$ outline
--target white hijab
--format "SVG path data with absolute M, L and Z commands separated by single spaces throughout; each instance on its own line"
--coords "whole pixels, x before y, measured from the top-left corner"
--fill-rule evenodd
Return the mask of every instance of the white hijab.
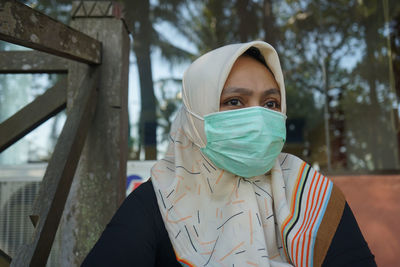
M 203 121 L 198 118 L 213 112 L 218 112 L 220 96 L 225 82 L 236 59 L 252 46 L 258 48 L 264 57 L 280 88 L 282 112 L 286 114 L 285 88 L 278 56 L 274 48 L 265 42 L 255 41 L 249 43 L 229 45 L 214 50 L 198 58 L 185 72 L 183 80 L 183 106 L 179 111 L 173 123 L 170 135 L 170 142 L 165 157 L 154 165 L 151 171 L 151 176 L 163 220 L 178 260 L 185 266 L 290 266 L 282 245 L 280 227 L 290 215 L 290 201 L 302 161 L 287 154 L 280 154 L 271 173 L 247 179 L 240 177 L 216 167 L 199 149 L 207 144 Z M 290 165 L 284 176 L 281 170 Z

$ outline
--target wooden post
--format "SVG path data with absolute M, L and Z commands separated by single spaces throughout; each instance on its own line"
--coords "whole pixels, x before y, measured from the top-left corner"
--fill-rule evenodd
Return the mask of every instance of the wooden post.
M 95 116 L 88 134 L 73 182 L 58 232 L 60 241 L 59 264 L 56 266 L 79 266 L 87 254 L 98 239 L 103 230 L 125 197 L 126 177 L 126 167 L 128 147 L 128 113 L 127 109 L 128 97 L 128 78 L 130 41 L 125 23 L 120 17 L 121 10 L 118 4 L 110 2 L 73 1 L 71 26 L 76 29 L 102 42 L 102 63 L 99 67 L 100 75 L 98 101 Z M 89 67 L 84 64 L 74 62 L 69 66 L 67 104 L 67 111 L 74 105 L 77 83 Z

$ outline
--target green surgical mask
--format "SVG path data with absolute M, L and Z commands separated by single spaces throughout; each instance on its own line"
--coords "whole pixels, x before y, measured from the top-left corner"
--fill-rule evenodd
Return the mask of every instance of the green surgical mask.
M 286 115 L 263 107 L 252 107 L 228 111 L 224 111 L 210 114 L 204 117 L 205 132 L 207 140 L 206 147 L 200 149 L 216 166 L 239 176 L 247 178 L 264 174 L 272 169 L 276 159 L 283 147 L 286 137 L 286 129 L 285 125 Z

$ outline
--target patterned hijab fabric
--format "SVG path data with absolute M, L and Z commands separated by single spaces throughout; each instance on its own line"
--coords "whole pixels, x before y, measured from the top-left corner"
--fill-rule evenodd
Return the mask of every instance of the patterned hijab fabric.
M 219 110 L 219 98 L 226 79 L 236 59 L 250 47 L 258 48 L 273 73 L 281 92 L 282 112 L 286 113 L 285 91 L 282 73 L 277 53 L 269 44 L 259 41 L 225 46 L 207 53 L 195 61 L 186 71 L 183 81 L 183 106 L 178 112 L 171 129 L 169 145 L 164 158 L 156 163 L 151 170 L 151 176 L 163 220 L 178 260 L 184 266 L 321 266 L 341 217 L 345 203 L 344 198 L 331 182 L 297 157 L 282 152 L 279 156 L 272 170 L 267 174 L 246 179 L 235 175 L 217 167 L 201 153 L 200 148 L 206 145 L 203 121 L 192 115 L 203 116 Z

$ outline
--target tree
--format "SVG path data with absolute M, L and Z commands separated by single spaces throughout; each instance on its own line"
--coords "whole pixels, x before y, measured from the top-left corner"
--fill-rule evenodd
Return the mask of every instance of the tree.
M 307 124 L 306 131 L 313 137 L 312 148 L 313 154 L 309 160 L 317 160 L 330 170 L 334 161 L 336 167 L 346 167 L 346 161 L 345 154 L 343 150 L 344 142 L 344 124 L 341 107 L 338 103 L 338 99 L 342 97 L 347 83 L 346 71 L 341 65 L 342 58 L 351 54 L 351 42 L 357 35 L 357 29 L 348 26 L 352 24 L 352 16 L 356 8 L 354 1 L 343 0 L 334 2 L 325 0 L 313 1 L 287 1 L 287 6 L 282 7 L 281 25 L 284 36 L 278 49 L 282 55 L 283 63 L 287 78 L 286 80 L 289 88 L 295 88 L 299 91 L 311 92 L 317 102 L 315 107 L 319 111 L 320 116 L 311 113 L 306 116 L 308 122 L 314 121 L 314 125 Z M 323 144 L 325 148 L 323 152 L 319 149 Z M 321 162 L 320 158 L 326 158 Z M 292 112 L 289 107 L 288 112 Z M 313 130 L 316 126 L 318 130 Z
M 353 151 L 348 151 L 358 158 L 362 159 L 369 169 L 397 169 L 399 162 L 398 150 L 393 149 L 393 147 L 398 147 L 398 143 L 394 126 L 395 120 L 398 116 L 393 109 L 393 105 L 396 98 L 394 91 L 395 90 L 390 83 L 390 60 L 388 52 L 388 43 L 384 32 L 386 20 L 384 14 L 390 16 L 396 12 L 396 1 L 386 1 L 379 2 L 368 0 L 361 3 L 358 7 L 358 16 L 355 18 L 361 35 L 360 40 L 364 45 L 364 49 L 361 60 L 352 72 L 352 85 L 357 87 L 358 91 L 363 91 L 358 95 L 363 96 L 357 106 L 363 105 L 368 107 L 363 114 L 361 114 L 355 115 L 354 106 L 348 106 L 349 114 L 353 113 L 355 117 L 351 120 L 365 122 L 361 130 L 350 126 L 352 132 L 353 138 L 359 141 L 352 147 Z M 384 2 L 388 3 L 388 6 L 383 5 Z M 366 155 L 365 150 L 371 152 Z M 397 12 L 400 10 L 397 6 Z
M 387 91 L 388 85 L 386 46 L 383 34 L 383 12 L 381 3 L 374 1 L 361 1 L 344 0 L 332 2 L 323 0 L 315 1 L 302 0 L 298 1 L 288 1 L 280 7 L 282 16 L 279 20 L 283 31 L 284 37 L 278 48 L 283 56 L 283 64 L 286 71 L 286 78 L 287 87 L 312 92 L 316 101 L 316 108 L 321 110 L 320 114 L 325 113 L 325 117 L 313 118 L 320 122 L 312 138 L 312 142 L 318 145 L 312 149 L 311 161 L 317 160 L 321 163 L 320 147 L 323 133 L 325 137 L 325 149 L 326 159 L 325 167 L 329 167 L 329 161 L 334 168 L 367 169 L 384 169 L 398 161 L 396 155 L 387 152 L 394 145 L 393 132 L 389 126 L 392 115 L 386 111 L 391 105 Z M 321 131 L 323 121 L 325 124 L 325 131 Z M 309 115 L 307 121 L 311 121 L 313 115 Z M 389 6 L 393 6 L 394 2 L 390 1 Z M 387 157 L 393 158 L 388 161 Z
M 396 13 L 390 24 L 390 41 L 391 53 L 392 67 L 393 73 L 400 73 L 400 12 Z M 400 94 L 400 76 L 396 75 L 394 78 L 394 87 L 396 88 L 397 102 L 399 102 Z M 400 133 L 399 126 L 400 122 L 397 120 L 396 124 L 397 128 L 398 151 L 400 151 Z M 399 108 L 397 108 L 398 112 Z
M 158 115 L 158 119 L 159 125 L 162 129 L 162 135 L 161 142 L 169 141 L 169 135 L 171 128 L 172 124 L 172 120 L 178 108 L 181 103 L 181 93 L 178 91 L 181 86 L 182 80 L 174 78 L 169 78 L 167 79 L 163 79 L 156 81 L 159 87 L 161 92 L 161 98 L 158 102 L 157 106 L 159 107 L 157 117 Z
M 164 56 L 171 60 L 177 60 L 187 58 L 191 54 L 171 44 L 164 38 L 162 34 L 158 33 L 154 27 L 157 22 L 162 21 L 173 23 L 177 22 L 177 11 L 179 6 L 184 2 L 180 0 L 161 0 L 156 3 L 146 0 L 141 1 L 125 1 L 127 13 L 127 21 L 130 26 L 133 38 L 133 50 L 135 54 L 139 74 L 141 98 L 141 111 L 139 123 L 139 147 L 143 145 L 145 152 L 145 160 L 157 159 L 157 124 L 156 106 L 157 102 L 155 97 L 151 63 L 151 54 L 154 47 L 160 48 Z
M 209 0 L 201 2 L 195 1 L 191 1 L 186 4 L 184 10 L 181 10 L 180 21 L 177 26 L 180 33 L 191 41 L 198 51 L 198 56 L 208 51 L 227 44 L 239 42 L 245 42 L 258 39 L 263 35 L 265 40 L 275 45 L 278 35 L 278 31 L 275 26 L 275 18 L 272 12 L 272 0 L 264 0 L 260 1 L 252 0 Z
M 24 0 L 26 1 L 21 1 L 33 8 L 42 12 L 47 15 L 52 17 L 66 24 L 68 24 L 71 16 L 70 17 L 71 1 L 67 0 L 56 0 L 58 1 L 50 0 Z

